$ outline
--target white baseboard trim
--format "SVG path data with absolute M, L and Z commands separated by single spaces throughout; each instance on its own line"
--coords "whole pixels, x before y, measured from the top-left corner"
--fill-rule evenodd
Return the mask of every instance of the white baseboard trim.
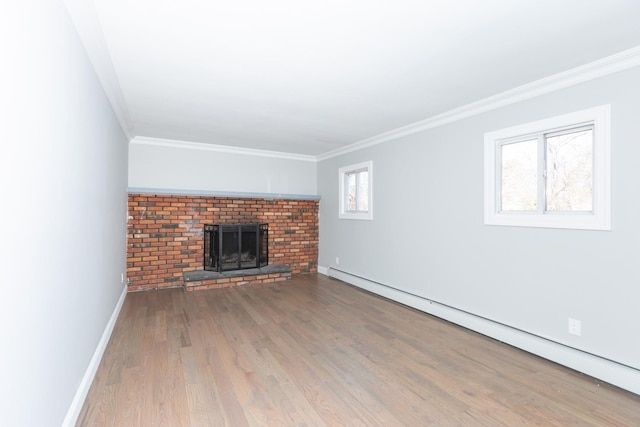
M 561 344 L 472 314 L 425 298 L 404 292 L 400 290 L 328 267 L 324 267 L 325 274 L 376 294 L 425 312 L 524 350 L 632 392 L 640 395 L 640 370 L 566 346 Z M 317 272 L 322 272 L 319 266 Z
M 127 291 L 127 287 L 125 286 L 99 342 L 92 358 L 86 370 L 80 385 L 69 408 L 66 416 L 62 424 L 63 427 L 71 427 L 75 425 L 89 390 L 99 366 L 106 348 L 109 341 L 121 309 L 126 297 Z
M 318 273 L 329 276 L 328 275 L 328 269 L 327 267 L 319 266 L 317 268 Z

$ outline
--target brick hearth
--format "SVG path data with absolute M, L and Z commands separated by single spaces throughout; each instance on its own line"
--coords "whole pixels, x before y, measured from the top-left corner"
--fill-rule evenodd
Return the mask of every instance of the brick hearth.
M 185 281 L 185 290 L 190 291 L 228 287 L 275 283 L 291 279 L 291 268 L 283 265 L 276 265 L 272 264 L 265 267 L 259 268 L 221 272 L 205 271 L 201 270 L 185 272 L 183 276 Z
M 128 221 L 127 275 L 129 291 L 181 286 L 187 285 L 183 274 L 203 269 L 203 225 L 210 223 L 269 223 L 269 263 L 290 267 L 290 272 L 266 273 L 258 272 L 254 274 L 242 273 L 242 277 L 223 278 L 215 282 L 195 284 L 191 283 L 191 289 L 201 289 L 205 286 L 222 287 L 281 281 L 290 278 L 291 274 L 316 272 L 318 255 L 318 200 L 301 200 L 172 195 L 130 194 L 128 201 L 129 216 Z

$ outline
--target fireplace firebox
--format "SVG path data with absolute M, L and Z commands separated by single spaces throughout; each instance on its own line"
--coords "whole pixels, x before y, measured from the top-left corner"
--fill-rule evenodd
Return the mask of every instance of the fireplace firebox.
M 219 272 L 263 267 L 268 265 L 268 224 L 204 224 L 204 270 Z

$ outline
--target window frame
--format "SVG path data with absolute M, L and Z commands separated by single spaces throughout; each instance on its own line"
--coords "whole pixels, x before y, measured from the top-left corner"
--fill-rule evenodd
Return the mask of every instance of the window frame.
M 373 161 L 368 161 L 339 168 L 339 218 L 344 219 L 369 220 L 373 219 Z M 352 210 L 348 210 L 348 201 L 347 203 L 348 191 L 347 176 L 354 173 L 362 172 L 363 171 L 367 171 L 368 208 L 366 211 Z M 356 180 L 356 190 L 358 186 Z M 356 199 L 356 208 L 358 204 Z
M 484 225 L 494 225 L 574 229 L 611 230 L 611 183 L 610 172 L 611 154 L 610 105 L 601 106 L 485 133 L 484 140 Z M 501 212 L 501 147 L 507 144 L 545 136 L 551 133 L 580 128 L 584 126 L 593 126 L 593 178 L 592 211 L 545 211 L 545 206 L 538 204 L 538 210 L 529 212 L 511 211 Z M 538 175 L 538 192 L 541 186 L 545 187 L 545 177 Z M 537 168 L 545 167 L 545 159 L 539 155 Z

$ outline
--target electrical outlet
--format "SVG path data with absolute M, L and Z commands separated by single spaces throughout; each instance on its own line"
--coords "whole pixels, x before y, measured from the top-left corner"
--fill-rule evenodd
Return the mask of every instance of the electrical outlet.
M 569 333 L 574 335 L 581 336 L 581 321 L 576 319 L 570 318 L 568 320 L 568 331 Z
M 340 261 L 339 257 L 336 257 L 335 260 L 336 265 L 339 265 Z
M 125 282 L 125 276 L 123 271 L 121 274 L 121 283 L 124 284 Z

